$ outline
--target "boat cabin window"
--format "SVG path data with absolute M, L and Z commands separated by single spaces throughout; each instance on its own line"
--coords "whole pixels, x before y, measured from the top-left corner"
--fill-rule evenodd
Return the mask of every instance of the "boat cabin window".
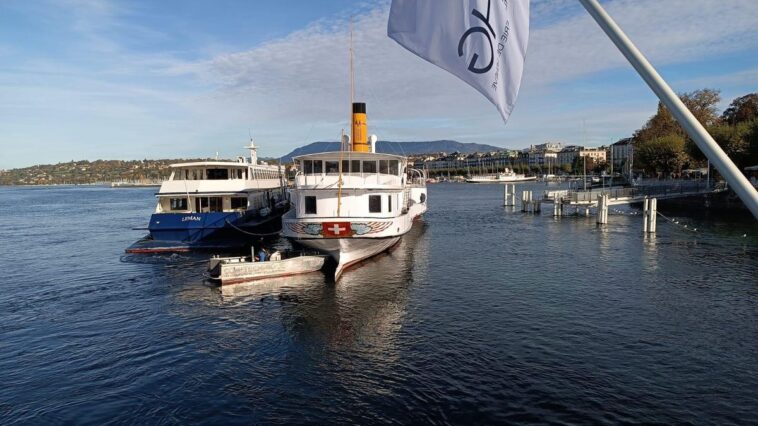
M 243 169 L 237 168 L 239 169 L 235 169 L 235 173 L 236 179 L 242 179 L 243 177 Z
M 319 160 L 314 160 L 313 163 L 313 173 L 316 174 L 321 174 L 323 171 L 323 162 Z
M 305 213 L 308 214 L 317 214 L 316 200 L 316 196 L 305 196 Z
M 337 161 L 325 161 L 325 165 L 326 173 L 329 174 L 338 174 L 339 172 L 339 162 Z
M 369 198 L 369 212 L 372 213 L 381 213 L 381 196 L 379 195 L 370 195 Z
M 229 179 L 229 173 L 228 169 L 207 169 L 206 171 L 206 175 L 208 180 L 225 180 Z
M 195 201 L 196 212 L 219 212 L 223 211 L 222 197 L 197 197 Z
M 397 176 L 399 173 L 398 174 L 399 168 L 399 161 L 397 160 L 390 160 L 389 163 L 389 174 Z
M 247 206 L 247 198 L 245 197 L 231 197 L 231 206 L 230 204 L 231 209 L 245 209 Z
M 170 210 L 187 210 L 188 203 L 187 202 L 187 198 L 171 198 L 170 201 Z
M 363 161 L 363 173 L 376 173 L 377 171 L 377 166 L 376 161 Z
M 307 175 L 313 173 L 313 161 L 311 160 L 304 160 L 303 163 L 302 167 L 303 173 Z
M 392 212 L 392 195 L 387 195 L 388 207 L 388 212 Z
M 379 170 L 380 174 L 389 174 L 389 161 L 387 160 L 380 160 L 379 163 Z

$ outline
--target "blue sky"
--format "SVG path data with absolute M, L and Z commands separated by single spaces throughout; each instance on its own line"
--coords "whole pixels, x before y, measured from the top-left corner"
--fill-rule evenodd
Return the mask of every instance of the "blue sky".
M 347 45 L 349 20 L 354 20 L 357 99 L 368 102 L 369 130 L 384 140 L 402 141 L 448 139 L 516 148 L 549 141 L 599 146 L 630 135 L 655 111 L 657 100 L 576 0 L 533 0 L 531 4 L 531 32 L 523 83 L 518 103 L 506 126 L 492 104 L 465 83 L 412 55 L 385 36 L 389 1 L 238 1 L 4 0 L 0 5 L 0 169 L 74 160 L 168 158 L 239 155 L 251 132 L 263 156 L 279 156 L 314 140 L 336 140 L 348 117 Z M 722 90 L 722 109 L 735 97 L 758 90 L 758 0 L 615 0 L 601 2 L 678 93 L 708 87 Z

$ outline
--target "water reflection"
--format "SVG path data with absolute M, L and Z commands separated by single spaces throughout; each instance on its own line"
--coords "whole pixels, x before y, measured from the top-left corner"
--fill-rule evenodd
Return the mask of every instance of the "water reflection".
M 288 300 L 283 301 L 283 319 L 285 327 L 295 341 L 311 342 L 315 339 L 320 340 L 330 349 L 360 348 L 363 352 L 376 350 L 386 355 L 392 350 L 394 336 L 400 329 L 405 315 L 409 289 L 413 282 L 414 262 L 417 253 L 426 254 L 423 223 L 418 225 L 389 252 L 375 257 L 344 273 L 340 281 L 335 284 L 323 284 L 323 290 L 318 292 L 319 298 L 302 298 L 293 303 Z M 298 296 L 297 291 L 292 287 L 288 294 Z
M 258 299 L 269 296 L 278 296 L 282 294 L 295 293 L 302 291 L 311 291 L 315 287 L 324 285 L 324 274 L 319 271 L 311 273 L 293 276 L 267 279 L 222 286 L 211 284 L 220 294 L 223 301 L 232 301 L 240 299 Z
M 402 326 L 405 315 L 409 291 L 414 281 L 414 274 L 426 275 L 428 247 L 424 223 L 420 222 L 388 252 L 374 257 L 345 272 L 339 282 L 333 284 L 322 272 L 222 286 L 190 284 L 183 287 L 177 295 L 184 303 L 184 309 L 201 301 L 206 307 L 219 306 L 241 306 L 273 302 L 281 311 L 274 314 L 280 319 L 285 331 L 293 342 L 308 347 L 321 346 L 329 350 L 358 349 L 367 356 L 372 352 L 380 355 L 386 363 L 391 361 L 395 336 Z M 220 320 L 227 315 L 249 317 L 249 312 L 241 313 L 239 309 L 226 310 L 220 309 L 204 313 L 218 315 Z M 240 318 L 224 318 L 236 322 Z
M 650 271 L 654 271 L 658 269 L 659 265 L 658 259 L 659 255 L 657 242 L 657 238 L 655 233 L 645 233 L 643 236 L 643 255 L 642 259 L 644 269 Z

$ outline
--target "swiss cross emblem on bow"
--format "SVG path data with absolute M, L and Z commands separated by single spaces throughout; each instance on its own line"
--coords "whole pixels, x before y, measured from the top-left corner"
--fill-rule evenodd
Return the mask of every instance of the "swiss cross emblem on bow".
M 349 222 L 322 222 L 322 233 L 324 237 L 333 238 L 348 237 L 352 236 L 353 233 Z

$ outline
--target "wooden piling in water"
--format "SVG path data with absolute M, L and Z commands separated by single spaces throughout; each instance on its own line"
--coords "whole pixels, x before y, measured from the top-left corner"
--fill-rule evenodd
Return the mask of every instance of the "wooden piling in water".
M 657 198 L 648 199 L 646 196 L 643 203 L 643 229 L 645 233 L 655 233 L 657 224 Z
M 608 194 L 599 194 L 597 197 L 598 202 L 597 211 L 597 215 L 596 224 L 607 224 L 608 210 Z
M 515 190 L 515 184 L 511 185 L 512 184 L 505 184 L 504 187 L 504 206 L 515 206 L 515 197 L 516 199 Z

